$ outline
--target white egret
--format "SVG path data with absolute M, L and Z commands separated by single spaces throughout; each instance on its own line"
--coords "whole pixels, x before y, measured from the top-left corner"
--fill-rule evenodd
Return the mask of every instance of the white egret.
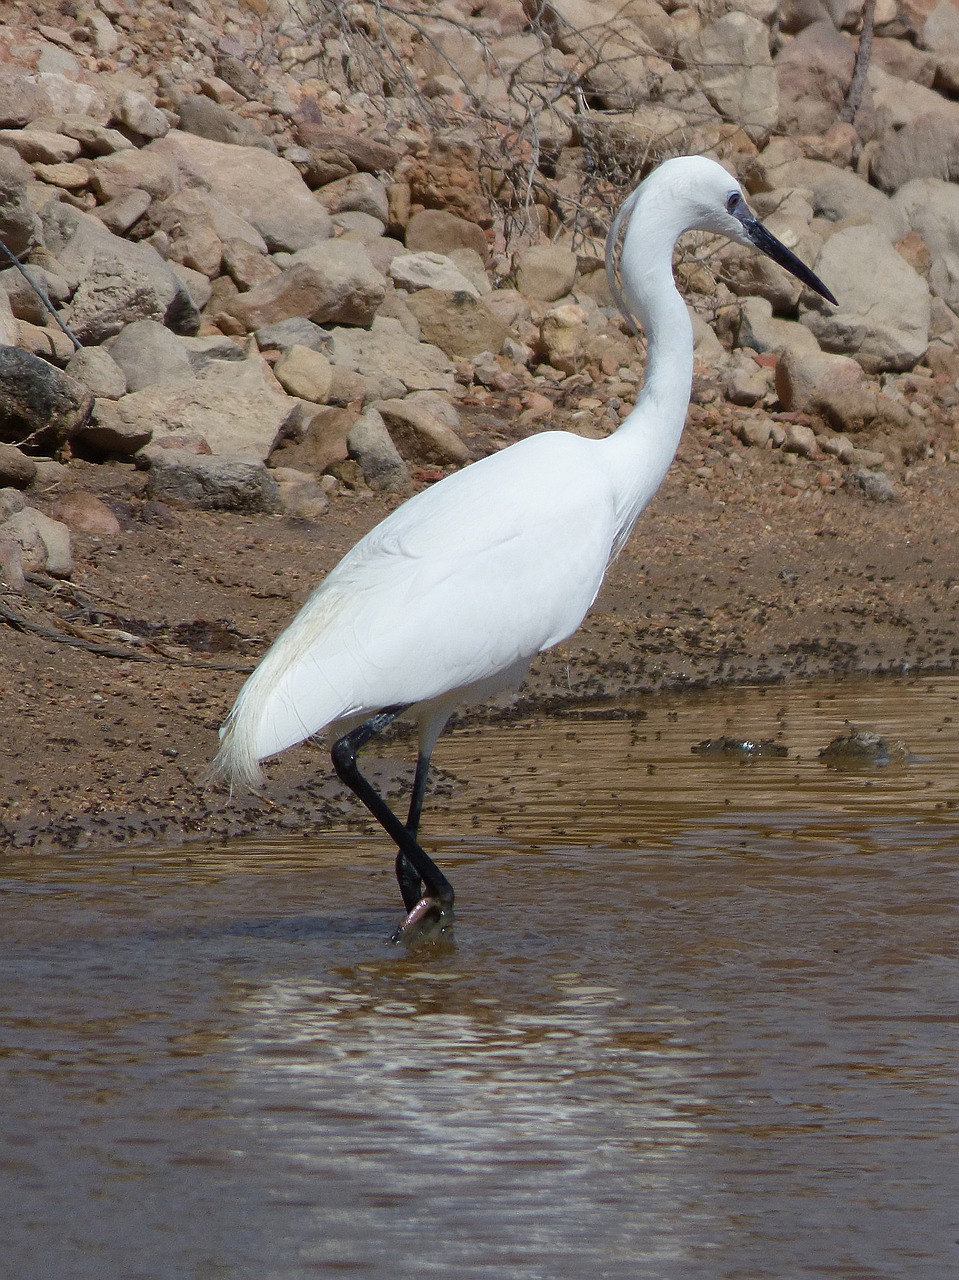
M 642 323 L 649 344 L 645 380 L 636 406 L 608 439 L 585 439 L 560 430 L 534 435 L 467 467 L 412 497 L 361 539 L 320 584 L 244 685 L 223 727 L 214 769 L 232 783 L 257 784 L 260 761 L 330 728 L 338 735 L 331 751 L 334 768 L 397 844 L 396 873 L 407 915 L 393 938 L 413 937 L 421 928 L 444 928 L 452 917 L 453 888 L 419 843 L 418 832 L 431 753 L 454 708 L 519 685 L 535 656 L 566 639 L 578 628 L 600 589 L 606 570 L 660 485 L 677 450 L 688 407 L 693 366 L 691 320 L 672 276 L 672 254 L 678 236 L 691 229 L 714 233 L 760 250 L 831 302 L 836 302 L 825 285 L 751 214 L 737 181 L 710 158 L 684 157 L 663 162 L 626 200 L 611 229 L 606 264 L 619 306 Z M 404 714 L 418 724 L 418 757 L 407 820 L 403 822 L 359 771 L 356 754 L 373 736 Z M 624 227 L 618 283 L 612 266 L 620 228 Z

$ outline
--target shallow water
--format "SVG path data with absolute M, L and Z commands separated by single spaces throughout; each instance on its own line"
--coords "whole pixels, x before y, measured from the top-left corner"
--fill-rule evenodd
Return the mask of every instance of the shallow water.
M 798 687 L 646 701 L 647 718 L 568 718 L 459 731 L 441 744 L 436 760 L 457 782 L 453 804 L 428 811 L 424 837 L 458 889 L 456 947 L 405 953 L 383 941 L 398 917 L 389 849 L 383 838 L 335 831 L 273 846 L 0 859 L 0 1273 L 11 1280 L 154 1280 L 331 1275 L 656 1280 L 839 1277 L 938 1280 L 959 1274 L 959 984 L 959 679 Z M 855 772 L 829 771 L 815 756 L 849 717 L 909 745 L 908 763 Z M 691 754 L 693 743 L 726 733 L 778 739 L 790 754 L 745 764 Z

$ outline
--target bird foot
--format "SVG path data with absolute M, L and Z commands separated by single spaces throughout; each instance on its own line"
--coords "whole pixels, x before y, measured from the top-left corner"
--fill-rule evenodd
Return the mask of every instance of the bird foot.
M 433 944 L 450 935 L 453 922 L 452 907 L 444 908 L 440 902 L 428 896 L 424 896 L 408 914 L 390 938 L 391 943 L 410 945 Z

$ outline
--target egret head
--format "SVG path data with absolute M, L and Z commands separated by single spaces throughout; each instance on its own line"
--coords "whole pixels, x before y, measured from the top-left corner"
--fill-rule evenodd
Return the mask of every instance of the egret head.
M 722 235 L 735 242 L 758 249 L 828 301 L 836 305 L 836 298 L 817 276 L 761 223 L 749 208 L 739 183 L 719 163 L 704 157 L 684 157 L 665 162 L 656 172 L 664 183 L 664 196 L 667 191 L 678 201 L 677 214 L 684 219 L 686 230 L 702 230 Z

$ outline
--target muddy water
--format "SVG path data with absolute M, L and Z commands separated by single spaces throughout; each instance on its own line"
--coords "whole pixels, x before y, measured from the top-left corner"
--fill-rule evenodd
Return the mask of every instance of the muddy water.
M 959 679 L 740 692 L 646 703 L 647 717 L 564 719 L 454 733 L 437 754 L 453 800 L 433 799 L 425 834 L 460 895 L 456 947 L 407 955 L 383 942 L 398 915 L 384 840 L 340 831 L 277 846 L 0 860 L 0 1274 L 12 1280 L 275 1280 L 318 1275 L 663 1280 L 825 1277 L 940 1280 L 959 1275 L 959 944 Z M 849 717 L 909 746 L 908 762 L 852 772 L 829 771 L 815 756 Z M 776 738 L 790 754 L 746 763 L 692 754 L 694 742 L 726 733 Z

